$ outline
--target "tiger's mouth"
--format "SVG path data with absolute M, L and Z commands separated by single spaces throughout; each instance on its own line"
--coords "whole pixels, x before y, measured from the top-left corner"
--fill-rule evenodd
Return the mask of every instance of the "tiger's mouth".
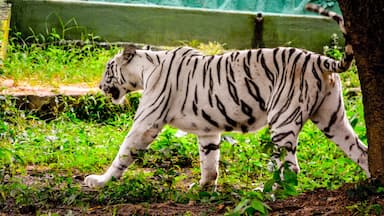
M 121 90 L 121 89 L 115 86 L 104 86 L 100 85 L 99 88 L 103 91 L 105 95 L 110 96 L 112 98 L 112 102 L 115 104 L 120 104 L 124 103 L 124 94 L 125 96 L 124 90 L 126 89 Z
M 108 89 L 108 94 L 109 94 L 111 95 L 113 99 L 118 100 L 120 97 L 120 91 L 117 87 L 113 86 Z
M 99 87 L 107 96 L 111 96 L 113 100 L 118 100 L 120 97 L 120 92 L 119 88 L 118 88 L 114 86 L 108 87 L 110 86 L 104 86 L 104 87 L 100 85 Z

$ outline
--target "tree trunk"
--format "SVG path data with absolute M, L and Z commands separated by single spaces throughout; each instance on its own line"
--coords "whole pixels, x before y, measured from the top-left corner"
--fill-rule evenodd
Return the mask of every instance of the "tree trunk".
M 368 153 L 369 163 L 369 167 L 372 177 L 380 181 L 384 185 L 384 0 L 338 0 L 342 12 L 344 17 L 347 32 L 350 37 L 354 51 L 362 91 L 368 143 L 369 147 Z

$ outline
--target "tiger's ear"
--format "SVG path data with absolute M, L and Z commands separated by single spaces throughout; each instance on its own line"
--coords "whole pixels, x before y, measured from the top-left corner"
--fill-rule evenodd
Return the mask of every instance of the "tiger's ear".
M 136 46 L 129 44 L 131 45 L 126 45 L 124 48 L 123 54 L 124 60 L 128 61 L 128 63 L 129 63 L 136 53 L 136 48 L 137 50 Z
M 152 50 L 152 47 L 149 45 L 145 45 L 145 47 L 144 45 L 142 49 L 145 50 Z

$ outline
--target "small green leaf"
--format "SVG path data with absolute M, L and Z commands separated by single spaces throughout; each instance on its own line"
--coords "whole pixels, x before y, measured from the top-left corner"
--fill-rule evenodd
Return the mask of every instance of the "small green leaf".
M 264 185 L 264 187 L 263 192 L 267 193 L 272 192 L 272 189 L 275 182 L 274 179 L 271 179 L 267 181 Z
M 259 200 L 255 199 L 251 201 L 251 204 L 252 208 L 261 213 L 264 214 L 266 213 L 266 209 L 263 202 Z

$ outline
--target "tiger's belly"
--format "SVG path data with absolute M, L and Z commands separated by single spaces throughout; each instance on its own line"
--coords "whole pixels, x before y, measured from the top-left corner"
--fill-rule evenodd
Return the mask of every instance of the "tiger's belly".
M 201 114 L 199 115 L 185 113 L 174 116 L 168 124 L 184 131 L 198 135 L 202 135 L 215 134 L 220 133 L 226 131 L 234 131 L 246 133 L 259 130 L 267 124 L 267 116 L 266 112 L 260 111 L 254 114 L 254 120 L 242 114 L 242 113 L 234 111 L 229 113 L 227 117 L 223 115 L 218 111 L 211 110 L 211 112 L 207 111 L 201 111 Z

